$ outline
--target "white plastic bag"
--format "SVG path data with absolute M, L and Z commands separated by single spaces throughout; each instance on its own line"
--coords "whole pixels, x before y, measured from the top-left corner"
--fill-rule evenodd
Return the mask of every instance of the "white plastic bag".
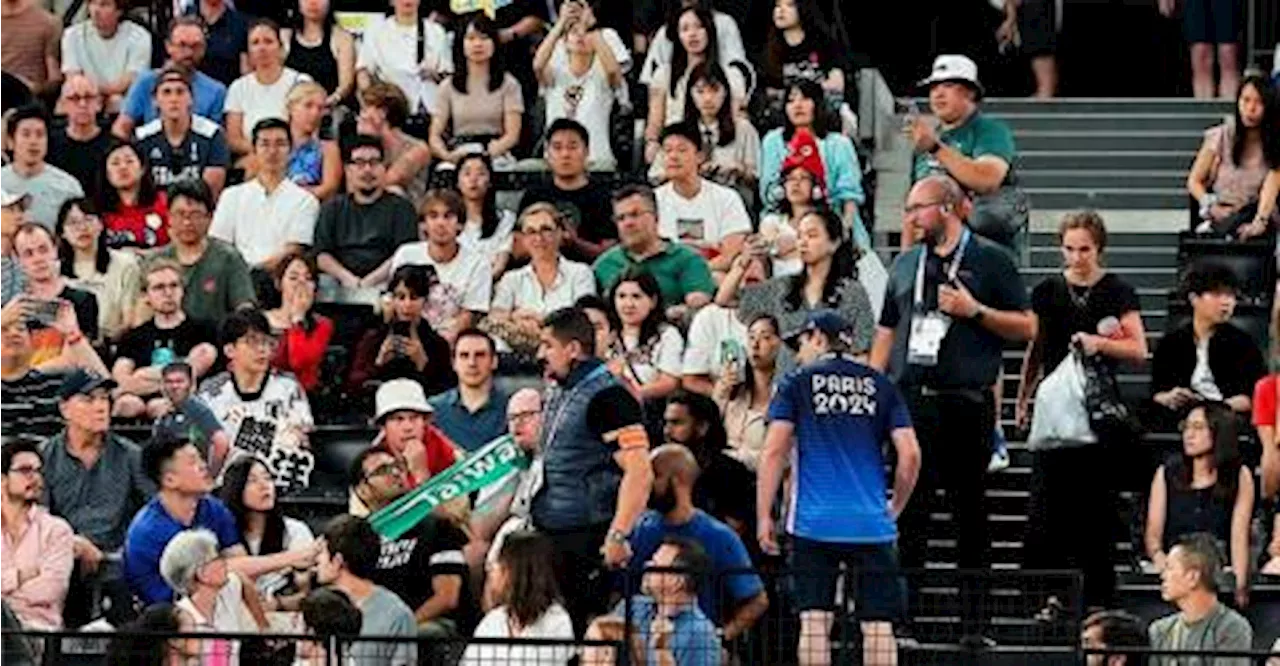
M 1097 441 L 1090 427 L 1084 396 L 1085 379 L 1081 362 L 1072 352 L 1041 382 L 1036 395 L 1031 429 L 1027 444 L 1033 450 L 1056 448 L 1065 443 L 1093 443 Z

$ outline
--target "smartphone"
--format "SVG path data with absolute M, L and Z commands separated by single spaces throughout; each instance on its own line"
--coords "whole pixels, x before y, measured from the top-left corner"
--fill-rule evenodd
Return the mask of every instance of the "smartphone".
M 916 99 L 908 97 L 895 98 L 894 104 L 895 108 L 895 114 L 906 117 L 923 115 Z
M 396 321 L 391 326 L 391 333 L 394 335 L 404 337 L 409 337 L 410 333 L 410 322 Z
M 44 327 L 50 327 L 56 321 L 61 302 L 57 300 L 40 300 L 28 299 L 27 321 L 29 325 L 34 325 Z

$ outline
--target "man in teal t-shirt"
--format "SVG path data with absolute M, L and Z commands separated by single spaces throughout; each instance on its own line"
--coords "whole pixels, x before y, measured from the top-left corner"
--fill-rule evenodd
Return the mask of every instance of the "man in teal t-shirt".
M 984 92 L 977 78 L 977 66 L 968 57 L 956 55 L 943 55 L 936 58 L 931 75 L 920 83 L 929 88 L 930 109 L 941 124 L 936 128 L 925 119 L 917 117 L 910 121 L 907 130 L 916 152 L 913 162 L 912 181 L 916 182 L 930 175 L 940 174 L 952 177 L 968 190 L 980 194 L 987 194 L 1012 181 L 1012 172 L 1016 154 L 1013 133 L 1003 121 L 981 114 L 978 103 Z

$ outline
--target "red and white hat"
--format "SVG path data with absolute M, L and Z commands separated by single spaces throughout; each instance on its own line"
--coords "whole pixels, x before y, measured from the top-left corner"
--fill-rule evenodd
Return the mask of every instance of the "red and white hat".
M 787 147 L 788 151 L 781 168 L 781 175 L 785 178 L 793 169 L 802 168 L 812 176 L 815 186 L 825 188 L 825 169 L 816 139 L 808 129 L 796 129 Z

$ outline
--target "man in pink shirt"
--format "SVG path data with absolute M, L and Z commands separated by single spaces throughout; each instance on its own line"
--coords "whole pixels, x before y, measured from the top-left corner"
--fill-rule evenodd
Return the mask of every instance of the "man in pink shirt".
M 19 439 L 8 443 L 3 447 L 0 478 L 0 567 L 3 600 L 25 628 L 58 629 L 64 624 L 62 614 L 73 564 L 73 530 L 67 522 L 51 514 L 39 504 L 44 489 L 42 457 L 36 444 L 29 439 Z

